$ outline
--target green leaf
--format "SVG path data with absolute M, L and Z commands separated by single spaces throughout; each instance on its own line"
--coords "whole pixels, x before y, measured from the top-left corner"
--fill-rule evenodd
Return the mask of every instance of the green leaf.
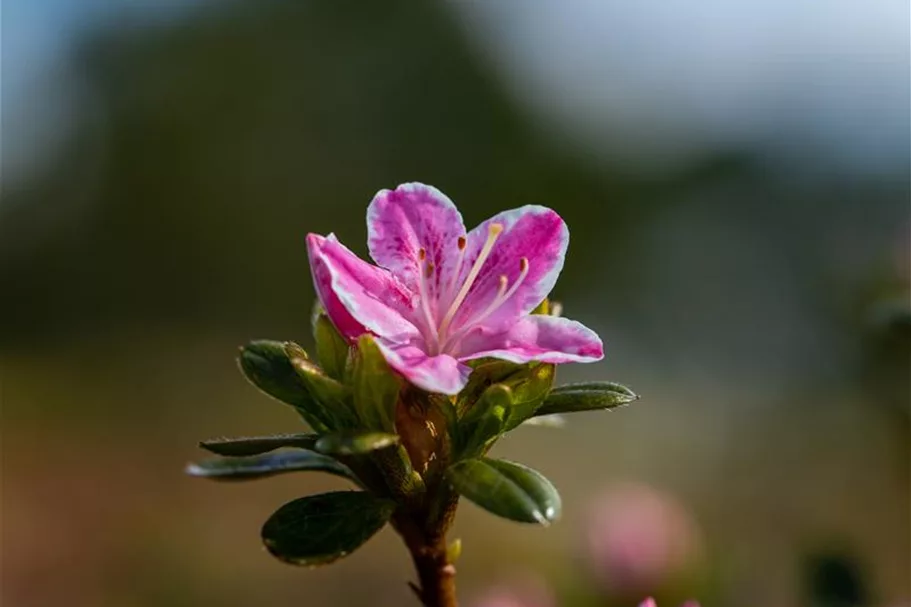
M 459 461 L 448 469 L 448 477 L 455 490 L 479 506 L 492 513 L 514 521 L 547 525 L 559 518 L 561 509 L 560 497 L 553 485 L 542 475 L 531 468 L 512 462 L 487 458 L 478 458 Z
M 518 376 L 522 378 L 506 383 L 512 388 L 513 397 L 506 422 L 505 431 L 510 431 L 535 414 L 541 406 L 552 387 L 555 375 L 555 366 L 551 364 L 533 364 L 522 374 Z
M 352 472 L 345 466 L 330 457 L 309 451 L 291 451 L 248 457 L 214 458 L 187 465 L 186 471 L 189 475 L 220 480 L 249 480 L 266 477 L 282 473 L 300 471 L 320 471 L 357 481 Z
M 346 386 L 326 375 L 321 368 L 309 360 L 304 350 L 298 345 L 292 342 L 286 342 L 284 346 L 285 352 L 294 371 L 305 386 L 315 405 L 314 409 L 330 429 L 336 429 L 357 426 L 357 421 L 352 410 L 351 397 L 351 390 Z
M 200 447 L 213 453 L 224 456 L 248 456 L 261 454 L 285 447 L 299 448 L 312 450 L 319 435 L 311 434 L 280 434 L 271 436 L 251 437 L 237 437 L 231 438 L 225 437 L 206 440 L 199 443 Z
M 558 387 L 552 390 L 535 414 L 540 415 L 607 409 L 625 405 L 639 399 L 639 396 L 626 387 L 612 382 L 587 382 Z
M 328 493 L 296 499 L 279 508 L 265 523 L 261 533 L 264 544 L 272 555 L 287 563 L 306 566 L 317 566 L 330 563 L 356 550 L 385 525 L 395 510 L 395 502 L 378 498 L 369 493 L 356 491 L 341 491 Z
M 313 320 L 313 332 L 318 360 L 325 373 L 335 380 L 343 381 L 349 352 L 348 345 L 321 307 L 318 307 Z
M 474 405 L 486 390 L 494 384 L 506 382 L 523 371 L 524 366 L 504 360 L 486 358 L 468 362 L 473 369 L 465 388 L 460 392 L 457 402 L 457 411 L 460 416 L 465 414 L 472 409 Z
M 285 343 L 271 340 L 256 340 L 240 349 L 239 364 L 246 377 L 257 387 L 268 395 L 296 408 L 307 423 L 316 431 L 323 432 L 328 429 L 325 418 L 319 407 L 294 369 L 285 351 Z
M 353 385 L 354 403 L 361 427 L 388 432 L 394 431 L 395 411 L 403 381 L 392 371 L 372 337 L 367 334 L 359 338 L 356 350 L 353 354 L 353 363 L 351 379 Z
M 459 422 L 458 429 L 459 443 L 457 447 L 459 457 L 472 456 L 482 453 L 504 432 L 506 420 L 514 397 L 512 390 L 504 384 L 495 384 L 487 389 L 474 405 Z
M 342 432 L 321 437 L 316 443 L 315 447 L 318 452 L 335 455 L 351 455 L 362 454 L 392 446 L 399 442 L 399 437 L 395 434 L 376 432 Z

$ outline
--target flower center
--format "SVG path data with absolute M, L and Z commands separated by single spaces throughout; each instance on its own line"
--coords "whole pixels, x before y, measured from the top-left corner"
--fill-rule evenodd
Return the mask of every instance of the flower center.
M 429 261 L 425 250 L 421 248 L 418 253 L 422 265 L 419 281 L 419 294 L 421 301 L 421 309 L 429 332 L 427 343 L 429 353 L 435 355 L 452 350 L 465 335 L 476 325 L 486 319 L 512 297 L 524 281 L 529 271 L 529 260 L 524 257 L 520 259 L 520 272 L 516 281 L 510 287 L 507 275 L 501 275 L 497 292 L 493 299 L 482 312 L 465 321 L 452 335 L 448 334 L 459 308 L 464 302 L 489 256 L 497 239 L 504 230 L 504 226 L 498 222 L 489 225 L 487 238 L 465 279 L 453 297 L 462 268 L 467 242 L 465 236 L 460 236 L 457 241 L 458 255 L 451 280 L 444 292 L 431 294 L 431 285 L 429 281 L 435 270 L 433 263 Z M 443 298 L 450 301 L 449 306 L 438 325 L 436 321 L 438 311 L 435 306 L 431 307 L 432 302 L 440 303 Z

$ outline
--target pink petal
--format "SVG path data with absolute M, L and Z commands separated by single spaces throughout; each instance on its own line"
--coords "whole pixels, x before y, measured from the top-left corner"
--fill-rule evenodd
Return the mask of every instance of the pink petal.
M 377 264 L 393 272 L 407 286 L 417 293 L 420 279 L 428 263 L 432 264 L 433 272 L 427 281 L 429 298 L 435 301 L 441 292 L 447 291 L 456 267 L 459 253 L 458 239 L 465 236 L 466 231 L 460 214 L 451 200 L 436 188 L 418 183 L 409 183 L 398 186 L 395 190 L 382 190 L 375 195 L 367 210 L 368 245 L 371 256 Z M 425 250 L 425 260 L 419 258 L 419 249 Z
M 594 332 L 578 322 L 563 318 L 540 315 L 529 315 L 516 322 L 508 329 L 499 333 L 491 333 L 485 329 L 476 329 L 464 338 L 459 346 L 458 358 L 462 361 L 485 357 L 493 357 L 517 363 L 536 361 L 555 363 L 582 362 L 594 362 L 603 358 L 603 345 L 600 339 Z
M 411 383 L 419 388 L 431 392 L 452 395 L 458 394 L 466 385 L 471 369 L 454 358 L 448 355 L 429 356 L 424 350 L 414 344 L 398 344 L 378 338 L 377 343 L 385 358 L 391 367 L 400 373 Z
M 377 335 L 405 341 L 419 332 L 409 320 L 413 306 L 413 295 L 399 283 L 389 272 L 363 261 L 340 243 L 332 234 L 323 239 L 316 235 L 309 235 L 308 241 L 312 267 L 316 269 L 315 274 L 318 293 L 332 320 L 344 335 L 354 337 L 352 320 Z M 339 313 L 339 303 L 348 316 Z M 327 291 L 326 274 L 329 278 Z
M 311 233 L 307 237 L 307 245 L 312 277 L 317 295 L 329 318 L 341 334 L 348 340 L 352 340 L 366 332 L 365 328 L 347 311 L 331 288 L 331 274 L 325 262 L 322 258 L 321 249 L 326 240 L 323 236 Z
M 510 287 L 520 278 L 522 258 L 528 259 L 528 273 L 512 297 L 483 320 L 482 324 L 493 329 L 503 329 L 517 317 L 529 313 L 543 300 L 552 289 L 562 269 L 569 239 L 568 228 L 560 216 L 552 210 L 542 206 L 529 205 L 501 213 L 484 222 L 469 233 L 465 260 L 461 281 L 465 277 L 488 237 L 490 224 L 500 223 L 504 228 L 471 288 L 452 326 L 456 328 L 472 324 L 486 310 L 497 295 L 501 282 L 501 276 L 505 276 Z
M 657 607 L 655 600 L 653 598 L 649 597 L 642 602 L 639 607 Z

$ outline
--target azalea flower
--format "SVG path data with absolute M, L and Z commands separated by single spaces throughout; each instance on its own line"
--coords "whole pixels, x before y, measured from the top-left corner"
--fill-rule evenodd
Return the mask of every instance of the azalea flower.
M 592 362 L 603 358 L 603 344 L 596 334 L 582 324 L 560 317 L 530 314 L 550 293 L 563 266 L 569 235 L 565 222 L 552 209 L 531 205 L 500 213 L 468 232 L 465 228 L 460 213 L 449 198 L 432 186 L 413 183 L 378 192 L 367 209 L 368 249 L 377 266 L 364 262 L 333 236 L 307 235 L 308 251 L 316 292 L 331 321 L 345 338 L 352 342 L 365 333 L 372 334 L 390 366 L 419 388 L 436 393 L 455 395 L 466 385 L 471 369 L 465 362 L 490 356 L 517 363 L 536 361 L 551 363 Z

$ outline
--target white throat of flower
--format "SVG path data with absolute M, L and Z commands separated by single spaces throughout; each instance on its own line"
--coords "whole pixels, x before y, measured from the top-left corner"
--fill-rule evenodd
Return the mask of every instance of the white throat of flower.
M 452 323 L 460 307 L 464 302 L 490 254 L 497 239 L 504 230 L 504 226 L 499 223 L 490 223 L 487 238 L 465 279 L 454 295 L 462 268 L 467 242 L 466 236 L 460 236 L 457 241 L 458 257 L 451 280 L 444 292 L 438 294 L 437 303 L 450 302 L 446 312 L 438 324 L 431 306 L 429 280 L 437 269 L 427 258 L 426 250 L 422 248 L 418 252 L 421 265 L 418 282 L 421 310 L 430 333 L 427 340 L 428 354 L 435 355 L 453 350 L 461 339 L 476 325 L 486 319 L 512 297 L 524 281 L 529 271 L 529 260 L 524 257 L 520 259 L 520 273 L 516 281 L 510 286 L 507 275 L 500 275 L 497 294 L 483 311 L 462 323 L 462 328 L 449 335 Z

